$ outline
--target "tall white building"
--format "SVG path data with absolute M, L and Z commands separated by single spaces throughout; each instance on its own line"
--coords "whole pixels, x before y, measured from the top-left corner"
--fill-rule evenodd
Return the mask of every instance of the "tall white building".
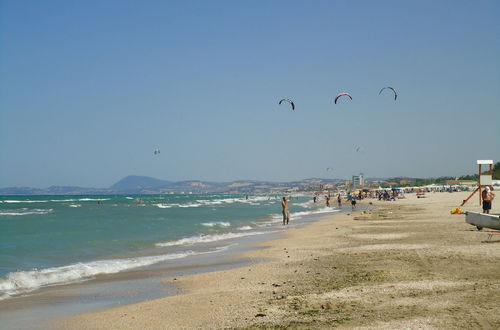
M 352 176 L 353 188 L 360 187 L 360 186 L 364 186 L 365 182 L 364 178 L 364 174 L 362 173 L 361 173 L 358 175 Z

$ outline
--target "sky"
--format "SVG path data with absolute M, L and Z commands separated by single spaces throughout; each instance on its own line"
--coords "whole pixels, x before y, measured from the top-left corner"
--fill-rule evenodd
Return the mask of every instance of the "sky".
M 366 177 L 437 177 L 476 173 L 476 159 L 500 160 L 500 1 L 221 1 L 142 1 L 0 0 L 0 187 L 25 186 L 41 188 L 56 185 L 107 187 L 128 175 L 142 175 L 173 181 L 197 179 L 210 181 L 255 180 L 288 181 L 314 177 L 346 179 L 363 171 Z M 354 100 L 343 98 L 336 104 L 332 101 L 339 92 L 350 92 Z M 396 102 L 388 89 L 379 95 L 380 88 L 391 85 L 399 92 Z M 277 105 L 281 98 L 292 98 L 297 108 L 293 112 L 288 104 Z

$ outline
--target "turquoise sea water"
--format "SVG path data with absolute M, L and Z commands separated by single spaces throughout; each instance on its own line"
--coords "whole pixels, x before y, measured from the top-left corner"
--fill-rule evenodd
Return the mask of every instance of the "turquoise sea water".
M 206 253 L 215 253 L 229 247 L 236 238 L 282 230 L 280 199 L 273 196 L 255 195 L 205 194 L 201 195 L 181 194 L 174 195 L 60 196 L 0 196 L 0 300 L 17 294 L 30 292 L 44 286 L 61 284 L 88 279 L 100 274 L 108 274 Z M 302 218 L 312 214 L 336 211 L 312 203 L 309 196 L 291 198 L 292 225 L 299 224 Z

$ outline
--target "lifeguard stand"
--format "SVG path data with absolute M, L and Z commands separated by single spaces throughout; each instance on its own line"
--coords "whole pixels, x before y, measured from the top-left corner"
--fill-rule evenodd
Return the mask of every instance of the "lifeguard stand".
M 467 199 L 463 200 L 461 206 L 463 206 L 475 193 L 479 191 L 479 205 L 482 205 L 482 188 L 487 186 L 491 186 L 492 184 L 493 164 L 493 160 L 477 160 L 478 170 L 479 170 L 478 174 L 479 174 L 478 186 Z M 484 165 L 488 165 L 489 169 L 488 170 L 483 172 L 482 167 Z

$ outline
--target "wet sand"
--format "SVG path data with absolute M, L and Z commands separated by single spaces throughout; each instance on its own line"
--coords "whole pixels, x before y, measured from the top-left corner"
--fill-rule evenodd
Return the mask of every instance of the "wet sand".
M 411 193 L 405 199 L 394 202 L 364 201 L 360 204 L 373 203 L 371 211 L 348 214 L 342 213 L 326 217 L 305 227 L 286 231 L 281 238 L 259 244 L 265 248 L 244 253 L 241 257 L 248 261 L 247 265 L 238 268 L 162 279 L 165 285 L 175 285 L 179 291 L 178 295 L 68 317 L 46 325 L 47 328 L 72 329 L 141 329 L 218 328 L 312 328 L 377 329 L 412 328 L 437 329 L 500 329 L 500 314 L 497 309 L 500 298 L 500 244 L 482 243 L 487 237 L 486 230 L 479 232 L 473 226 L 466 224 L 463 215 L 450 215 L 449 211 L 458 205 L 469 193 L 429 193 L 426 198 L 418 199 Z M 477 200 L 472 199 L 463 210 L 479 211 Z M 500 211 L 495 200 L 493 214 Z

